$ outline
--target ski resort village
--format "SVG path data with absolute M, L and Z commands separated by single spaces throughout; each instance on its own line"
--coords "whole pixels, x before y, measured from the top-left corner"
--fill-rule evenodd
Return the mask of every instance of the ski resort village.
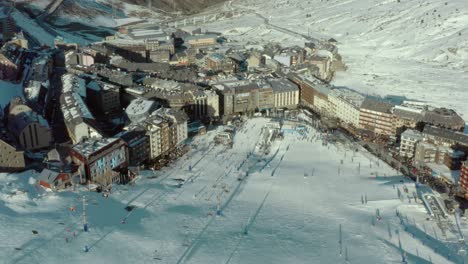
M 190 3 L 180 0 L 161 6 L 154 1 L 86 0 L 49 0 L 27 1 L 1 1 L 0 6 L 0 263 L 357 263 L 465 263 L 468 259 L 465 237 L 468 233 L 468 133 L 465 123 L 468 113 L 467 64 L 468 5 L 462 1 L 298 1 L 212 1 L 206 9 L 198 6 L 190 13 Z M 440 34 L 438 27 L 453 31 L 449 39 L 439 41 L 459 45 L 445 53 L 445 47 L 410 50 L 405 47 L 421 48 L 405 32 L 395 33 L 400 12 L 412 13 L 404 29 L 428 33 L 417 40 L 427 45 L 447 36 Z M 355 27 L 365 28 L 366 32 L 356 32 Z

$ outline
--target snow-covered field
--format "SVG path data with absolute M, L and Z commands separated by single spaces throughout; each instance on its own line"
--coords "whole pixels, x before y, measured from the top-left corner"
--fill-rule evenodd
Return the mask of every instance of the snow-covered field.
M 153 173 L 145 171 L 133 186 L 118 186 L 107 200 L 97 193 L 77 192 L 44 193 L 33 186 L 35 174 L 28 172 L 17 175 L 0 174 L 0 257 L 2 263 L 346 263 L 400 263 L 403 250 L 409 263 L 463 263 L 457 254 L 456 238 L 449 227 L 446 239 L 433 220 L 426 221 L 427 214 L 422 204 L 398 199 L 397 188 L 403 193 L 403 186 L 407 186 L 410 194 L 415 188 L 391 168 L 379 162 L 364 151 L 355 152 L 353 147 L 339 143 L 324 145 L 320 134 L 308 126 L 308 132 L 300 132 L 292 122 L 284 125 L 285 139 L 272 142 L 268 155 L 258 149 L 264 137 L 261 129 L 270 120 L 258 118 L 251 120 L 238 132 L 232 149 L 212 144 L 215 130 L 195 139 L 190 152 L 169 168 Z M 84 193 L 88 199 L 87 213 L 90 229 L 88 233 L 81 232 L 81 198 Z M 397 208 L 404 216 L 402 225 L 395 213 Z M 185 184 L 178 189 L 176 179 L 186 179 Z M 128 205 L 136 207 L 130 213 L 123 209 Z M 83 252 L 84 245 L 91 247 L 88 253 Z M 340 255 L 340 224 L 342 246 Z M 381 219 L 376 218 L 377 208 Z M 362 204 L 361 197 L 368 200 Z M 462 228 L 467 229 L 463 219 Z

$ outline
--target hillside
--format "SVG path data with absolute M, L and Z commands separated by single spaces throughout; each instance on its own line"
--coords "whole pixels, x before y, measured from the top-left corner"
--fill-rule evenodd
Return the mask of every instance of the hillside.
M 181 11 L 185 13 L 195 13 L 213 5 L 225 2 L 225 0 L 167 0 L 152 0 L 152 6 L 156 8 L 164 10 L 170 12 L 177 11 Z M 148 0 L 122 0 L 130 4 L 138 5 L 143 6 L 148 6 Z
M 297 36 L 291 35 L 282 37 L 278 36 L 278 30 L 265 29 L 265 22 L 250 14 L 254 13 L 261 16 L 270 24 L 303 34 L 311 34 L 326 37 L 333 37 L 338 40 L 340 52 L 349 67 L 348 72 L 338 74 L 335 84 L 349 87 L 367 94 L 390 95 L 394 97 L 403 96 L 412 99 L 418 99 L 457 109 L 467 118 L 468 112 L 466 85 L 468 78 L 468 6 L 465 0 L 448 1 L 444 0 L 330 0 L 326 1 L 320 0 L 274 0 L 242 0 L 233 2 L 231 8 L 240 13 L 239 17 L 235 18 L 234 25 L 246 33 L 241 36 L 250 41 L 269 38 L 286 42 Z M 219 29 L 219 23 L 210 25 Z

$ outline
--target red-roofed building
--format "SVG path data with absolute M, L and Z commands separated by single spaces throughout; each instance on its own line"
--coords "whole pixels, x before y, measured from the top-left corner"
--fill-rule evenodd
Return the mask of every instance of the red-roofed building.
M 57 172 L 48 169 L 44 169 L 38 177 L 38 184 L 46 189 L 49 189 L 53 191 L 66 188 L 69 185 L 71 185 L 71 176 L 69 173 Z

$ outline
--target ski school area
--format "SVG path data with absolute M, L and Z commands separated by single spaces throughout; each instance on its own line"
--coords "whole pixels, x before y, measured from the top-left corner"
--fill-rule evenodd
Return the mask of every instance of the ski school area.
M 235 132 L 232 147 L 215 143 L 214 138 L 222 128 L 194 138 L 189 153 L 160 171 L 143 171 L 132 185 L 115 186 L 107 199 L 97 193 L 79 189 L 74 192 L 43 192 L 35 187 L 33 171 L 17 174 L 0 174 L 0 263 L 253 263 L 464 263 L 465 253 L 464 233 L 468 230 L 465 220 L 448 214 L 441 209 L 438 195 L 422 185 L 418 186 L 352 142 L 322 144 L 329 136 L 302 122 L 286 121 L 280 126 L 270 119 L 254 118 L 245 121 Z

